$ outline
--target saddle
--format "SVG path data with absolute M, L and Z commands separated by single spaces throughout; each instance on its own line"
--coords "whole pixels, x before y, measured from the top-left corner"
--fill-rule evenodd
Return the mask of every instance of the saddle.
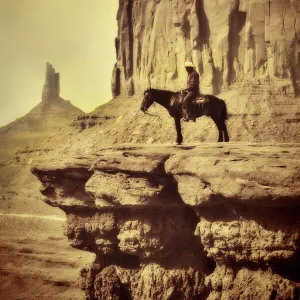
M 208 106 L 207 104 L 209 103 L 209 99 L 208 95 L 204 95 L 199 93 L 192 99 L 190 103 L 191 107 L 193 107 L 194 105 L 194 109 L 191 108 L 191 110 L 190 114 L 193 115 L 193 110 L 195 109 L 195 105 L 197 108 L 201 107 L 202 114 L 208 116 L 209 114 L 207 106 Z M 181 103 L 188 93 L 188 91 L 186 90 L 181 90 L 180 93 L 180 101 Z
M 200 94 L 198 94 L 193 98 L 191 102 L 193 103 L 204 104 L 208 102 L 208 98 L 206 96 L 208 95 L 204 95 L 199 93 Z M 188 91 L 186 90 L 181 90 L 180 93 L 181 97 L 179 98 L 181 98 L 181 102 L 182 102 L 184 98 L 185 98 L 188 93 Z

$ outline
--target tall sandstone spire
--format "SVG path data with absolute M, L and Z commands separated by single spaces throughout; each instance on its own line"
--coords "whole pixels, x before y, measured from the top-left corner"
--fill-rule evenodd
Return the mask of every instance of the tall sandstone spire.
M 47 63 L 46 68 L 46 80 L 43 88 L 42 97 L 42 102 L 47 103 L 58 98 L 60 93 L 60 77 L 59 73 L 56 73 L 54 68 L 53 67 L 50 63 Z

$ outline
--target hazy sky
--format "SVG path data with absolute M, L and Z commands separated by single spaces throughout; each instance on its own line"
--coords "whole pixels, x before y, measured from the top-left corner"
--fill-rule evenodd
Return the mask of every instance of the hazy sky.
M 45 80 L 46 62 L 50 62 L 60 75 L 60 81 L 61 97 L 72 102 L 76 106 L 87 112 L 91 111 L 101 104 L 111 99 L 111 92 L 110 85 L 113 66 L 116 60 L 115 55 L 114 40 L 117 34 L 117 26 L 116 17 L 118 5 L 118 0 L 0 0 L 0 99 L 1 108 L 0 115 L 0 127 L 22 116 L 40 102 L 43 85 Z

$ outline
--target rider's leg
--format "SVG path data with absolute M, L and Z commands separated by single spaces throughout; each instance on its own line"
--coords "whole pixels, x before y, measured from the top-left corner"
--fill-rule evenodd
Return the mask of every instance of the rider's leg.
M 190 108 L 191 104 L 191 102 L 193 99 L 195 95 L 195 93 L 193 92 L 188 92 L 188 93 L 184 99 L 183 102 L 183 108 L 184 116 L 184 120 L 187 121 L 191 118 Z

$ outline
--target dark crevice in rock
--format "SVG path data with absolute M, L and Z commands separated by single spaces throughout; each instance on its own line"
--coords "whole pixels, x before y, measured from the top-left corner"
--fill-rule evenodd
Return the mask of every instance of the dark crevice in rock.
M 67 206 L 62 208 L 63 210 L 67 215 L 72 214 L 82 216 L 90 217 L 94 215 L 98 212 L 98 209 L 94 207 L 90 207 L 88 206 L 84 207 L 80 206 L 81 207 L 76 206 L 68 207 Z
M 142 51 L 142 46 L 140 40 L 137 40 L 138 45 L 137 52 L 136 65 L 137 63 L 137 71 L 139 72 L 141 71 L 141 67 Z
M 235 8 L 231 13 L 229 17 L 229 28 L 228 43 L 229 47 L 228 52 L 228 85 L 230 85 L 234 82 L 237 75 L 234 66 L 236 60 L 238 63 L 238 56 L 241 37 L 240 39 L 240 32 L 243 28 L 245 26 L 247 15 L 247 14 L 248 13 L 239 11 L 239 2 L 236 2 L 236 6 Z
M 300 248 L 299 248 L 292 257 L 287 260 L 283 261 L 283 262 L 279 260 L 274 260 L 270 261 L 268 265 L 269 265 L 273 272 L 278 274 L 284 278 L 285 278 L 294 282 L 300 283 Z
M 296 288 L 295 291 L 295 295 L 294 300 L 300 299 L 300 288 Z
M 213 94 L 216 95 L 220 93 L 222 88 L 223 82 L 223 72 L 217 68 L 215 67 L 214 63 L 212 63 L 213 73 L 213 78 L 212 82 L 213 88 Z
M 127 63 L 126 55 L 126 51 L 124 49 L 122 52 L 123 62 L 123 64 L 125 72 L 125 79 L 128 79 Z
M 290 72 L 291 74 L 291 78 L 295 96 L 299 96 L 300 94 L 300 82 L 299 84 L 300 78 L 300 73 L 299 69 L 300 61 L 300 50 L 298 53 L 298 62 L 294 55 L 296 52 L 296 48 L 297 42 L 295 39 L 291 44 L 289 52 L 287 54 L 288 57 L 287 57 L 289 65 Z
M 181 197 L 178 192 L 178 182 L 171 176 L 167 176 L 169 177 L 165 177 L 166 181 L 166 183 L 161 193 L 160 197 L 162 196 L 166 199 L 170 199 L 170 203 L 175 204 L 182 205 L 180 204 L 185 205 Z
M 168 156 L 165 156 L 157 166 L 156 169 L 153 170 L 153 173 L 162 174 L 167 174 L 165 169 L 165 165 L 166 161 L 170 158 L 171 155 L 166 155 Z
M 138 257 L 137 256 L 129 255 L 119 252 L 115 252 L 114 254 L 110 255 L 102 255 L 102 254 L 97 256 L 95 262 L 94 260 L 94 264 L 100 265 L 101 269 L 105 269 L 104 268 L 112 265 L 119 266 L 124 268 L 137 269 L 140 265 L 140 261 Z
M 116 96 L 120 96 L 121 92 L 121 72 L 120 68 L 117 68 L 116 71 Z
M 112 88 L 112 93 L 114 97 L 118 97 L 120 95 L 121 91 L 121 71 L 119 67 L 115 66 L 114 73 L 113 83 Z
M 116 56 L 117 60 L 119 57 L 120 43 L 120 42 L 119 38 L 115 38 L 115 44 Z
M 133 27 L 132 14 L 133 4 L 133 0 L 127 0 L 128 2 L 127 6 L 128 22 L 128 29 L 129 47 L 128 51 L 129 59 L 129 65 L 127 68 L 128 72 L 127 73 L 127 78 L 131 77 L 133 74 L 133 56 L 134 46 Z M 134 90 L 133 93 L 134 95 Z
M 275 290 L 273 290 L 271 296 L 270 295 L 270 300 L 275 300 L 277 295 L 277 291 Z
M 190 45 L 189 47 L 191 37 L 190 34 L 191 27 L 189 22 L 187 13 L 186 13 L 183 18 L 183 22 L 181 30 L 182 30 L 182 34 L 184 38 L 185 44 L 185 49 L 188 50 L 190 49 Z M 191 60 L 191 54 L 190 52 L 186 52 L 187 57 L 184 59 L 188 60 Z
M 234 259 L 229 259 L 221 262 L 219 263 L 224 264 L 229 267 L 230 267 L 235 275 L 241 270 L 245 268 L 246 269 L 252 271 L 256 271 L 261 270 L 266 271 L 270 268 L 268 266 L 264 261 L 256 262 L 248 260 L 236 262 Z
M 176 148 L 177 148 L 181 150 L 191 150 L 196 148 L 196 146 L 180 146 L 182 145 L 178 146 L 180 145 L 176 145 L 171 147 Z
M 299 223 L 298 217 L 299 213 L 299 209 L 295 209 L 295 207 L 258 207 L 246 205 L 235 203 L 225 203 L 207 207 L 199 207 L 198 210 L 200 212 L 201 216 L 213 222 L 219 221 L 230 222 L 236 220 L 240 220 L 247 219 L 254 220 L 264 226 L 264 222 L 269 222 L 270 218 L 265 217 L 271 215 L 271 221 L 279 227 L 282 225 L 285 229 L 285 227 L 294 226 Z M 280 219 L 274 217 L 277 215 L 281 215 Z
M 209 46 L 210 31 L 209 26 L 209 22 L 206 14 L 204 8 L 204 0 L 196 0 L 196 11 L 199 24 L 199 32 L 200 30 L 199 40 L 200 46 L 203 47 L 204 45 L 208 45 Z

